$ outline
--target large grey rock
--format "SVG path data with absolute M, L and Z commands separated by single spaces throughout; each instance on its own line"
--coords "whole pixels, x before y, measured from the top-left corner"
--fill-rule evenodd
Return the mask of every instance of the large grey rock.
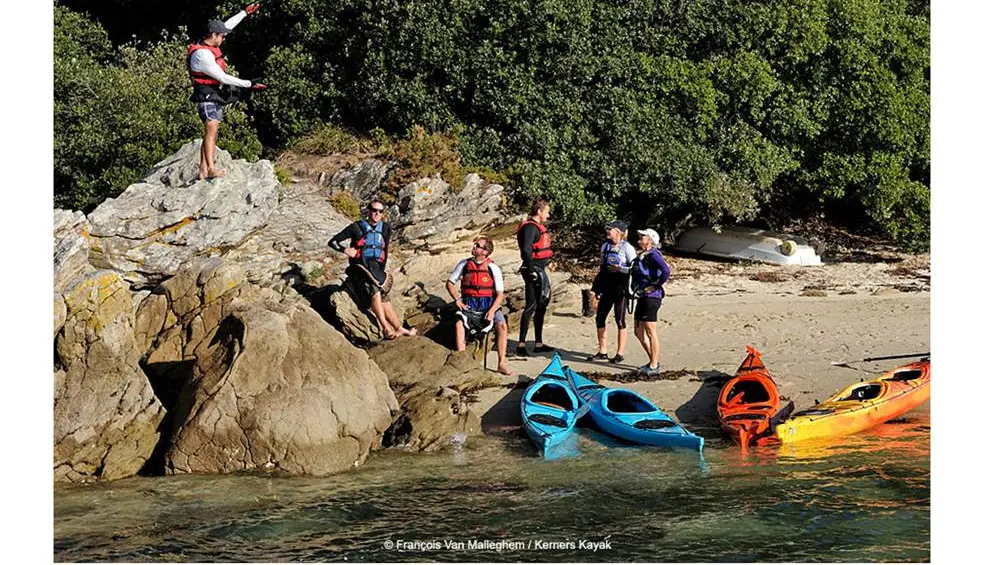
M 157 164 L 142 182 L 130 186 L 117 198 L 106 200 L 89 215 L 92 247 L 91 264 L 118 271 L 136 287 L 150 287 L 178 272 L 182 266 L 197 257 L 218 256 L 241 244 L 253 233 L 262 228 L 273 211 L 277 208 L 280 186 L 270 161 L 262 160 L 252 164 L 242 160 L 232 160 L 225 150 L 217 150 L 219 164 L 228 171 L 226 177 L 209 181 L 192 181 L 196 178 L 201 140 L 185 144 L 175 155 Z
M 90 242 L 89 238 L 91 227 L 83 212 L 54 209 L 53 230 L 54 247 L 53 252 L 53 279 L 54 289 L 58 292 L 66 288 L 68 284 L 84 275 L 94 271 L 88 260 Z
M 338 279 L 346 263 L 345 257 L 335 252 L 327 246 L 328 240 L 351 221 L 336 210 L 329 201 L 327 188 L 307 183 L 299 183 L 284 189 L 277 209 L 269 216 L 267 224 L 260 230 L 254 233 L 239 247 L 226 255 L 229 260 L 248 265 L 249 277 L 253 282 L 262 282 L 272 275 L 292 271 L 299 277 L 297 281 L 319 286 L 331 283 Z
M 422 179 L 402 187 L 397 196 L 398 219 L 401 231 L 401 242 L 411 245 L 422 246 L 449 243 L 501 220 L 505 216 L 502 210 L 504 189 L 501 185 L 485 183 L 477 174 L 468 174 L 464 180 L 464 186 L 459 190 L 455 190 L 439 177 Z
M 127 283 L 117 273 L 98 271 L 82 278 L 63 294 L 65 310 L 55 341 L 56 361 L 54 395 L 54 476 L 56 481 L 82 481 L 98 478 L 113 479 L 137 473 L 151 455 L 160 436 L 158 426 L 166 414 L 139 365 L 140 355 L 134 334 L 133 305 Z
M 351 167 L 331 174 L 326 183 L 330 188 L 331 192 L 344 191 L 348 192 L 363 205 L 379 195 L 388 173 L 397 164 L 392 161 L 387 162 L 375 159 L 367 159 Z
M 384 445 L 398 445 L 410 450 L 425 451 L 440 449 L 448 445 L 462 443 L 469 437 L 481 435 L 481 420 L 469 407 L 474 393 L 481 389 L 499 385 L 503 382 L 498 375 L 484 370 L 470 353 L 453 352 L 425 337 L 411 337 L 386 342 L 369 350 L 370 356 L 387 375 L 401 405 L 401 412 L 384 436 Z
M 295 475 L 324 475 L 344 470 L 362 462 L 391 422 L 391 414 L 399 408 L 384 374 L 369 358 L 324 321 L 301 296 L 247 283 L 240 267 L 220 260 L 212 260 L 185 270 L 158 286 L 144 301 L 137 314 L 137 340 L 150 348 L 145 362 L 151 377 L 179 387 L 165 463 L 168 472 L 226 473 L 251 470 L 274 470 Z

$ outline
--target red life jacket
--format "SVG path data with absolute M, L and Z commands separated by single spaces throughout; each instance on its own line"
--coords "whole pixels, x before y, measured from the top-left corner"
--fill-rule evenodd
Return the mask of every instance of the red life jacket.
M 465 297 L 490 298 L 494 296 L 495 290 L 495 280 L 489 265 L 493 262 L 489 259 L 485 260 L 480 266 L 472 259 L 468 259 L 463 269 L 461 279 L 461 295 Z
M 542 260 L 551 258 L 553 254 L 551 248 L 551 236 L 544 225 L 531 218 L 523 221 L 517 228 L 517 233 L 527 224 L 534 224 L 540 232 L 539 240 L 532 244 L 532 251 L 531 260 Z
M 212 86 L 219 86 L 220 82 L 212 78 L 205 73 L 193 71 L 191 67 L 191 58 L 193 53 L 198 50 L 203 49 L 209 50 L 214 56 L 217 64 L 225 73 L 226 69 L 226 62 L 223 53 L 218 47 L 214 47 L 199 43 L 189 45 L 187 50 L 186 63 L 190 77 L 194 84 Z

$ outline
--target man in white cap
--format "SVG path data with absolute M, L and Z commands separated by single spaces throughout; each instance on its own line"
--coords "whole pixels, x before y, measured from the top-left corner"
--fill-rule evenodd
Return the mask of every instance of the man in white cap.
M 223 94 L 223 86 L 261 90 L 267 87 L 263 84 L 253 84 L 249 81 L 235 77 L 226 73 L 226 62 L 220 47 L 226 36 L 232 30 L 247 16 L 258 10 L 259 4 L 254 2 L 224 22 L 219 20 L 211 20 L 208 24 L 206 33 L 198 43 L 189 45 L 186 57 L 186 62 L 193 89 L 190 99 L 197 104 L 199 115 L 205 125 L 204 137 L 200 156 L 199 179 L 203 180 L 225 176 L 225 170 L 215 168 L 215 150 L 219 123 L 223 118 L 223 105 L 229 101 L 229 97 Z
M 635 334 L 649 358 L 649 362 L 639 369 L 644 374 L 654 374 L 660 371 L 659 359 L 660 349 L 657 333 L 657 314 L 664 296 L 663 285 L 670 277 L 670 268 L 658 248 L 660 241 L 658 233 L 653 229 L 644 229 L 638 231 L 640 253 L 632 265 L 631 278 L 632 291 L 637 300 L 634 316 L 635 322 Z

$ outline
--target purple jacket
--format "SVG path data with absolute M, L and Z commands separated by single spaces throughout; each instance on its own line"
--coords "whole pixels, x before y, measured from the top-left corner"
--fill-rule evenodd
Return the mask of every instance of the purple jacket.
M 631 274 L 632 278 L 631 287 L 638 290 L 651 286 L 657 287 L 655 291 L 645 292 L 642 296 L 654 298 L 664 298 L 664 292 L 662 286 L 670 277 L 670 268 L 661 253 L 656 248 L 649 251 L 640 253 L 632 265 Z

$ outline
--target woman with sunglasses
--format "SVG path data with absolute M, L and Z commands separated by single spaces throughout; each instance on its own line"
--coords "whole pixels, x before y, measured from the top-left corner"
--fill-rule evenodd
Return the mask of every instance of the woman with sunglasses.
M 391 234 L 391 228 L 384 218 L 386 207 L 380 200 L 373 200 L 366 210 L 366 219 L 351 223 L 329 240 L 328 245 L 349 257 L 348 278 L 359 296 L 370 299 L 370 306 L 379 323 L 385 339 L 393 339 L 405 335 L 412 336 L 416 334 L 416 329 L 405 329 L 387 297 L 389 291 L 383 289 L 387 280 L 385 269 L 387 258 L 387 252 Z M 347 239 L 351 240 L 348 249 L 340 243 Z
M 628 284 L 630 268 L 637 255 L 635 249 L 627 240 L 627 224 L 620 220 L 615 220 L 605 225 L 608 239 L 601 248 L 601 266 L 593 285 L 593 292 L 599 297 L 595 321 L 597 330 L 598 352 L 587 357 L 588 361 L 607 360 L 611 363 L 621 363 L 624 359 L 623 354 L 627 344 L 628 337 L 626 317 L 629 291 Z M 608 359 L 606 343 L 606 319 L 613 309 L 617 332 L 617 347 L 616 354 Z

